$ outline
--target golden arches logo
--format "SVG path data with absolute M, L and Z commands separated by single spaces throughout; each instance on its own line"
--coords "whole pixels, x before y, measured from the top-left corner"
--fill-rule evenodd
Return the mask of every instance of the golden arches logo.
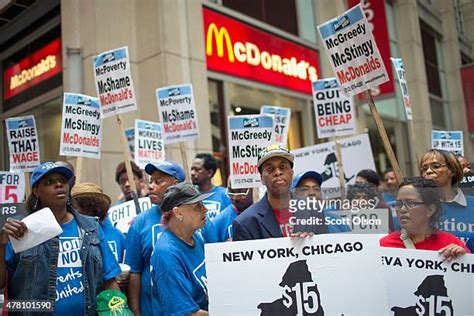
M 206 54 L 210 56 L 213 52 L 213 45 L 212 38 L 214 37 L 216 43 L 217 53 L 217 57 L 224 57 L 224 40 L 226 46 L 228 58 L 229 62 L 234 62 L 235 59 L 233 50 L 233 46 L 230 37 L 229 33 L 225 27 L 218 28 L 215 23 L 211 23 L 208 28 L 207 32 L 206 43 Z

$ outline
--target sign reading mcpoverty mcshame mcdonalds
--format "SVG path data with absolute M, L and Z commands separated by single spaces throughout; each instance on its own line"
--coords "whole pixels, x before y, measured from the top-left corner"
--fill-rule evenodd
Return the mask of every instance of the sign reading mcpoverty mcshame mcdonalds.
M 203 13 L 206 48 L 206 61 L 208 70 L 220 72 L 235 76 L 305 93 L 311 94 L 311 81 L 319 79 L 319 56 L 317 51 L 294 43 L 258 29 L 204 7 Z

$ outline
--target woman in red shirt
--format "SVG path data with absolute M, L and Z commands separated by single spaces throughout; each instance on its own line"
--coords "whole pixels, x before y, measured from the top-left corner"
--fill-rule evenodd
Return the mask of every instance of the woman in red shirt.
M 439 251 L 444 260 L 450 261 L 458 256 L 469 252 L 464 243 L 455 236 L 449 233 L 437 229 L 439 219 L 441 215 L 441 190 L 435 181 L 417 177 L 415 178 L 406 179 L 400 184 L 396 200 L 393 204 L 400 222 L 401 230 L 392 233 L 384 237 L 380 241 L 380 245 L 384 247 L 390 247 Z

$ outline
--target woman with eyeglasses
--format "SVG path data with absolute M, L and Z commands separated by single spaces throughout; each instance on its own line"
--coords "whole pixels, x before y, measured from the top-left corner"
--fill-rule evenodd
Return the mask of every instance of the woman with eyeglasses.
M 420 178 L 414 178 L 406 179 L 400 184 L 396 199 L 392 205 L 395 209 L 400 222 L 401 229 L 391 233 L 380 240 L 380 245 L 384 247 L 430 250 L 438 251 L 443 256 L 443 260 L 449 261 L 460 255 L 471 252 L 462 241 L 452 234 L 438 229 L 438 225 L 441 214 L 441 191 L 437 184 L 433 180 Z
M 458 184 L 463 180 L 463 171 L 461 165 L 455 155 L 446 151 L 433 149 L 425 153 L 420 162 L 420 172 L 422 177 L 426 179 L 432 179 L 438 184 L 442 191 L 441 200 L 441 204 L 443 212 L 440 222 L 440 229 L 454 234 L 465 242 L 468 248 L 473 252 L 474 250 L 474 197 L 466 195 L 458 188 Z

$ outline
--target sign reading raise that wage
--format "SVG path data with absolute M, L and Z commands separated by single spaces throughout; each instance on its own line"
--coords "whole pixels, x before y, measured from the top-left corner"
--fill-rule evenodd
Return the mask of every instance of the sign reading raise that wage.
M 337 168 L 336 149 L 335 142 L 328 142 L 291 151 L 295 155 L 294 168 L 294 174 L 307 171 L 317 171 L 322 175 L 323 181 L 321 188 L 323 197 L 332 198 L 340 196 L 339 177 Z M 344 166 L 345 180 L 348 185 L 355 181 L 355 176 L 361 169 L 370 169 L 375 170 L 375 165 L 369 139 L 367 134 L 362 134 L 340 140 L 342 160 Z M 354 159 L 354 157 L 363 157 L 363 159 Z
M 262 115 L 250 115 L 246 116 L 228 116 L 229 136 L 229 156 L 231 184 L 231 188 L 248 188 L 257 187 L 261 184 L 260 175 L 257 167 L 258 157 L 261 150 L 274 143 L 274 133 L 273 120 L 272 116 Z
M 18 203 L 23 201 L 25 193 L 25 177 L 19 172 L 8 172 L 0 171 L 0 204 L 9 203 Z
M 464 155 L 463 150 L 463 131 L 432 131 L 432 149 L 438 149 L 447 151 L 452 152 L 455 154 Z
M 395 68 L 403 98 L 403 99 L 407 120 L 412 120 L 412 105 L 410 97 L 408 92 L 407 81 L 405 75 L 405 71 L 403 63 L 403 60 L 400 58 L 390 58 Z
M 156 90 L 156 95 L 159 113 L 160 113 L 160 121 L 162 125 L 164 133 L 164 140 L 165 144 L 193 140 L 199 138 L 199 132 L 196 109 L 194 99 L 192 86 L 190 83 L 185 85 L 164 87 Z
M 274 126 L 275 138 L 275 142 L 284 145 L 282 146 L 287 146 L 288 131 L 290 123 L 291 115 L 291 109 L 289 108 L 273 106 L 268 105 L 264 105 L 261 109 L 261 114 L 273 115 Z
M 137 108 L 130 67 L 128 47 L 122 47 L 110 51 L 104 52 L 94 58 L 94 73 L 96 84 L 96 90 L 100 101 L 102 118 L 110 117 L 114 115 L 136 110 Z
M 67 156 L 78 156 L 100 159 L 101 153 L 101 147 L 102 121 L 100 115 L 100 107 L 98 99 L 86 95 L 70 93 L 64 93 L 62 121 L 60 151 L 60 155 Z
M 446 316 L 459 315 L 474 315 L 474 309 L 474 255 L 462 255 L 454 261 L 448 262 L 443 262 L 441 256 L 435 251 L 381 248 L 383 272 L 387 288 L 388 303 L 391 314 L 395 316 L 416 315 L 442 315 Z
M 354 107 L 352 102 L 352 98 L 347 98 L 341 95 L 337 81 L 334 77 L 313 82 L 313 93 L 314 109 L 318 135 L 319 138 L 350 135 L 355 133 L 355 120 Z
M 323 24 L 318 26 L 319 31 L 322 38 L 332 67 L 344 95 L 351 96 L 371 88 L 375 88 L 389 79 L 370 27 L 360 4 L 350 9 L 343 14 Z
M 140 168 L 144 169 L 148 163 L 156 163 L 164 160 L 165 158 L 164 143 L 163 145 L 161 124 L 153 122 L 137 119 L 135 122 L 135 129 L 136 133 L 135 142 L 135 161 Z
M 35 120 L 33 115 L 10 118 L 6 119 L 6 125 L 10 156 L 10 171 L 18 171 L 29 172 L 34 170 L 40 163 L 40 153 Z
M 387 304 L 380 262 L 378 237 L 374 235 L 360 235 L 326 234 L 297 240 L 290 238 L 269 239 L 227 243 L 205 244 L 206 265 L 209 296 L 209 311 L 211 315 L 261 315 L 265 316 L 284 315 L 387 315 Z

